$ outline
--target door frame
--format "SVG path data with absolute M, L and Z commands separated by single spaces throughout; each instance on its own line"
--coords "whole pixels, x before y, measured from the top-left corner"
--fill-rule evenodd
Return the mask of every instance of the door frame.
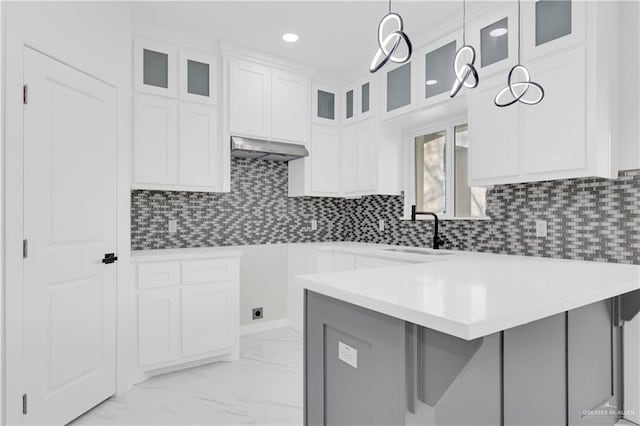
M 4 156 L 2 163 L 4 169 L 3 218 L 4 244 L 2 253 L 4 293 L 0 292 L 0 311 L 4 311 L 2 318 L 3 331 L 0 378 L 1 387 L 0 424 L 22 424 L 23 364 L 22 360 L 23 338 L 22 316 L 23 312 L 23 269 L 22 246 L 24 223 L 23 158 L 23 114 L 22 93 L 24 65 L 23 50 L 28 47 L 92 77 L 116 89 L 116 248 L 119 258 L 116 275 L 116 393 L 124 392 L 131 387 L 129 376 L 131 342 L 133 341 L 133 304 L 130 268 L 130 168 L 131 154 L 130 143 L 132 134 L 131 121 L 131 88 L 122 82 L 118 85 L 71 65 L 60 58 L 65 56 L 63 52 L 53 52 L 46 45 L 45 36 L 19 20 L 3 19 L 5 52 L 2 64 L 12 63 L 10 67 L 3 65 L 2 100 L 4 113 L 2 117 Z

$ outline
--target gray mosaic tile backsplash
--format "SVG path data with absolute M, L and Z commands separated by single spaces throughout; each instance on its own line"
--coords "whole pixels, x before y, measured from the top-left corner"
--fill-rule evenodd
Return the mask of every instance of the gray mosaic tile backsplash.
M 369 242 L 416 246 L 431 246 L 432 221 L 401 221 L 403 202 L 402 196 L 369 196 L 357 199 L 287 197 L 287 163 L 232 159 L 230 193 L 203 193 L 132 190 L 132 249 L 171 248 L 274 243 L 283 242 L 344 241 Z M 441 222 L 441 234 L 445 242 L 444 248 L 502 253 L 640 264 L 640 170 L 622 172 L 617 180 L 591 178 L 496 186 L 487 192 L 487 213 L 492 220 L 449 220 Z M 542 239 L 535 236 L 535 219 L 543 219 L 548 221 L 548 236 Z M 178 231 L 174 235 L 168 232 L 168 219 L 178 220 Z M 318 229 L 311 231 L 310 219 L 318 220 Z M 379 219 L 385 219 L 385 231 L 378 231 Z

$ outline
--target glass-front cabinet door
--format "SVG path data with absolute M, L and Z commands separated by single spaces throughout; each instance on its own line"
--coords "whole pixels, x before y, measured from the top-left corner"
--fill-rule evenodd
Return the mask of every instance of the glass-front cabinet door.
M 481 79 L 497 73 L 507 71 L 517 63 L 517 39 L 518 33 L 517 4 L 513 2 L 500 3 L 498 7 L 480 15 L 470 23 L 467 31 L 468 43 L 475 48 L 477 56 L 475 66 Z
M 176 97 L 177 91 L 176 52 L 176 48 L 170 45 L 154 40 L 140 38 L 136 38 L 134 44 L 134 88 L 136 91 L 169 97 Z
M 343 93 L 343 109 L 342 107 L 343 115 L 343 124 L 346 124 L 357 121 L 358 117 L 358 108 L 357 101 L 359 96 L 358 95 L 357 86 L 349 86 Z
M 420 106 L 426 106 L 450 99 L 449 94 L 455 80 L 455 75 L 453 67 L 453 63 L 457 49 L 461 46 L 461 36 L 457 32 L 454 34 L 450 34 L 426 46 L 418 52 L 418 57 L 420 61 L 418 92 L 420 99 Z
M 332 86 L 323 84 L 315 81 L 312 85 L 312 121 L 321 124 L 325 124 L 338 125 L 340 121 L 339 95 L 340 91 Z
M 415 104 L 414 61 L 399 65 L 389 64 L 385 66 L 386 71 L 382 78 L 384 92 L 383 97 L 383 114 L 386 119 L 409 111 L 414 108 Z
M 347 124 L 368 118 L 374 114 L 375 108 L 375 80 L 373 76 L 360 79 L 351 84 L 347 85 L 343 91 L 342 100 L 342 116 L 343 124 Z
M 199 52 L 186 50 L 180 50 L 180 77 L 180 98 L 183 100 L 209 104 L 216 104 L 216 79 L 217 63 L 216 58 L 211 55 Z
M 553 54 L 559 50 L 583 43 L 586 39 L 586 9 L 588 2 L 567 0 L 538 0 L 533 2 L 523 2 L 522 7 L 522 19 L 523 31 L 522 35 L 523 49 L 523 59 L 530 59 L 549 54 Z

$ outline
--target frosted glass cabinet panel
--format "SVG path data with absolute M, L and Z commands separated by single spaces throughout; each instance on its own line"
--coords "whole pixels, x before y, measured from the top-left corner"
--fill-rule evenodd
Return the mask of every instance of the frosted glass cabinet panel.
M 346 92 L 346 99 L 345 118 L 348 119 L 353 118 L 354 116 L 354 91 L 353 89 Z
M 386 79 L 387 86 L 386 99 L 386 111 L 390 112 L 400 108 L 411 104 L 411 91 L 412 87 L 411 80 L 411 63 L 407 63 L 387 72 Z
M 331 120 L 335 120 L 335 95 L 336 94 L 319 90 L 318 92 L 317 105 L 318 117 Z
M 481 66 L 484 67 L 508 58 L 509 54 L 508 31 L 509 33 L 508 17 L 506 17 L 485 27 L 480 30 L 481 46 Z
M 361 108 L 360 113 L 364 114 L 370 111 L 370 83 L 368 82 L 361 85 Z
M 333 86 L 318 82 L 312 82 L 312 121 L 319 124 L 324 124 L 335 125 L 339 124 L 341 115 L 339 106 L 341 103 L 344 109 L 346 105 L 346 93 Z
M 215 104 L 216 100 L 216 72 L 217 62 L 214 56 L 203 53 L 194 51 L 180 50 L 180 98 L 184 100 L 202 103 Z
M 571 0 L 538 0 L 535 5 L 535 40 L 536 46 L 552 41 L 565 36 L 571 34 L 572 30 L 572 7 Z
M 429 98 L 449 91 L 453 85 L 455 77 L 452 66 L 456 51 L 456 41 L 454 40 L 438 48 L 426 53 L 425 58 L 425 98 Z
M 175 97 L 177 92 L 177 72 L 176 49 L 171 45 L 154 40 L 141 38 L 137 38 L 134 42 L 134 78 L 135 82 L 134 87 L 136 91 L 141 92 L 170 97 Z

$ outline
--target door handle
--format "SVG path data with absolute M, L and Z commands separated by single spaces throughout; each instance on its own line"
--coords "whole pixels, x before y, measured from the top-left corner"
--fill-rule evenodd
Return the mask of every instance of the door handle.
M 118 257 L 114 255 L 116 254 L 114 253 L 106 253 L 103 258 L 102 261 L 103 264 L 109 264 L 113 263 L 118 260 Z

